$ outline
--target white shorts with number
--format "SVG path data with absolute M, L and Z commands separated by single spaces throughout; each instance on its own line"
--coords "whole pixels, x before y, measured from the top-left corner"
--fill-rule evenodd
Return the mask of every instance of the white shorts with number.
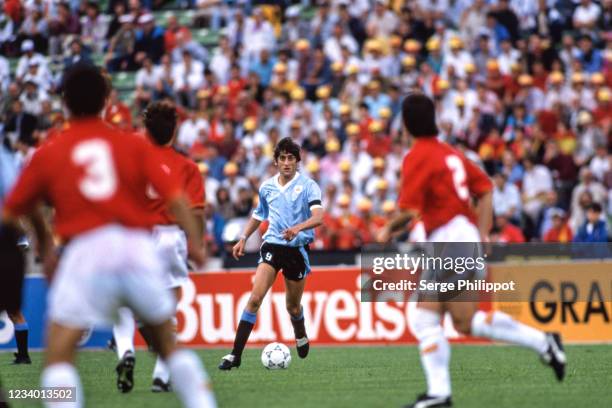
M 188 278 L 187 257 L 187 243 L 185 234 L 182 229 L 175 225 L 158 225 L 153 228 L 153 236 L 158 253 L 164 263 L 165 269 L 164 278 L 166 288 L 174 288 L 182 286 Z
M 73 328 L 110 327 L 117 319 L 117 310 L 123 306 L 129 307 L 139 319 L 147 323 L 158 324 L 171 318 L 175 312 L 175 301 L 165 285 L 163 265 L 156 249 L 150 233 L 146 231 L 126 228 L 118 225 L 110 225 L 101 227 L 75 237 L 65 248 L 48 295 L 49 318 L 54 322 Z

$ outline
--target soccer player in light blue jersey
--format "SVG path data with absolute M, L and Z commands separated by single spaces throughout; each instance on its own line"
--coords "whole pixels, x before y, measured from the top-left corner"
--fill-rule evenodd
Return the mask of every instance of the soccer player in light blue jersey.
M 303 309 L 301 305 L 301 300 L 305 285 L 305 278 L 310 271 L 308 255 L 308 246 L 314 239 L 314 228 L 321 225 L 323 214 L 320 189 L 316 182 L 297 171 L 300 158 L 300 147 L 289 138 L 284 138 L 276 145 L 274 153 L 274 163 L 278 170 L 278 174 L 262 183 L 259 190 L 259 205 L 254 211 L 239 241 L 233 248 L 233 256 L 237 259 L 244 254 L 244 247 L 247 239 L 258 228 L 262 221 L 269 220 L 269 227 L 263 237 L 264 242 L 260 250 L 260 257 L 251 294 L 238 326 L 232 353 L 223 357 L 219 369 L 226 370 L 240 366 L 242 353 L 249 336 L 255 324 L 257 311 L 281 269 L 284 276 L 286 291 L 286 305 L 295 333 L 298 356 L 303 359 L 308 355 L 309 345 L 304 323 Z

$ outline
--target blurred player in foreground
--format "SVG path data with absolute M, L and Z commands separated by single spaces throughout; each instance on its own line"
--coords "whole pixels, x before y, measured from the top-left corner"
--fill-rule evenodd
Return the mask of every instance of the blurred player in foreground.
M 219 369 L 226 370 L 240 366 L 242 353 L 249 336 L 256 322 L 256 314 L 266 294 L 273 284 L 280 269 L 284 272 L 286 293 L 286 305 L 294 330 L 298 355 L 302 359 L 308 355 L 309 344 L 305 328 L 303 311 L 301 300 L 305 285 L 305 278 L 310 272 L 308 253 L 308 246 L 314 239 L 314 228 L 321 225 L 323 214 L 320 189 L 316 182 L 297 171 L 300 158 L 300 147 L 289 138 L 285 138 L 279 141 L 274 151 L 274 163 L 278 169 L 279 173 L 263 182 L 259 190 L 259 203 L 252 215 L 239 241 L 233 248 L 233 256 L 237 259 L 244 254 L 244 247 L 247 239 L 259 226 L 263 220 L 269 220 L 269 226 L 263 237 L 264 242 L 260 250 L 260 259 L 255 275 L 252 291 L 238 326 L 233 348 L 231 353 L 223 357 Z
M 216 403 L 199 359 L 191 352 L 177 350 L 173 340 L 174 301 L 163 283 L 163 266 L 148 230 L 155 215 L 147 207 L 144 197 L 147 186 L 151 184 L 167 204 L 190 240 L 190 255 L 195 262 L 203 262 L 204 258 L 200 236 L 180 187 L 173 177 L 162 169 L 156 149 L 144 140 L 110 127 L 99 118 L 110 90 L 108 82 L 96 67 L 76 65 L 65 74 L 63 86 L 63 100 L 72 117 L 68 127 L 60 135 L 39 148 L 23 171 L 4 206 L 4 219 L 16 222 L 17 217 L 27 215 L 43 200 L 55 208 L 55 231 L 66 244 L 55 272 L 56 259 L 50 232 L 31 217 L 43 255 L 46 273 L 51 281 L 48 299 L 47 354 L 41 381 L 43 387 L 75 387 L 75 402 L 45 402 L 47 407 L 84 407 L 84 395 L 74 363 L 77 344 L 84 330 L 92 326 L 111 326 L 120 306 L 127 306 L 151 329 L 154 347 L 167 363 L 179 397 L 186 407 L 215 407 Z
M 411 219 L 420 218 L 424 224 L 428 242 L 455 243 L 478 243 L 487 238 L 492 222 L 492 185 L 485 173 L 459 152 L 437 139 L 438 130 L 435 123 L 435 110 L 433 102 L 424 95 L 414 93 L 405 98 L 402 108 L 403 121 L 406 129 L 415 140 L 412 148 L 404 159 L 402 170 L 402 181 L 398 205 L 401 211 L 381 231 L 378 238 L 379 242 L 387 242 L 394 232 L 404 228 Z M 560 338 L 557 334 L 547 334 L 516 321 L 506 314 L 498 311 L 490 312 L 478 311 L 478 301 L 424 301 L 423 293 L 419 293 L 418 302 L 412 302 L 409 317 L 410 329 L 419 342 L 422 365 L 426 375 L 428 390 L 408 407 L 419 408 L 452 406 L 449 368 L 450 346 L 444 335 L 440 319 L 446 311 L 451 314 L 455 328 L 464 334 L 512 343 L 531 348 L 539 354 L 544 362 L 552 367 L 559 382 L 564 378 L 566 359 Z M 475 215 L 471 205 L 471 198 L 477 199 Z
M 177 178 L 182 189 L 187 194 L 192 213 L 196 221 L 196 227 L 202 240 L 205 196 L 203 180 L 196 164 L 176 151 L 172 147 L 176 134 L 177 115 L 176 108 L 173 103 L 161 101 L 150 104 L 144 115 L 144 122 L 149 139 L 159 148 L 159 157 L 163 166 L 167 166 L 172 174 Z M 165 264 L 164 278 L 166 287 L 171 290 L 173 298 L 177 301 L 180 297 L 181 285 L 188 279 L 187 258 L 187 243 L 185 232 L 179 227 L 160 196 L 151 186 L 147 191 L 148 206 L 155 215 L 153 233 L 156 248 Z M 121 308 L 119 322 L 113 327 L 113 331 L 120 363 L 117 367 L 118 378 L 117 385 L 122 392 L 128 392 L 133 388 L 134 352 L 133 340 L 135 331 L 134 317 L 128 308 Z M 153 373 L 152 392 L 166 392 L 171 390 L 169 372 L 162 359 L 158 355 Z M 148 340 L 148 333 L 144 332 L 144 338 Z

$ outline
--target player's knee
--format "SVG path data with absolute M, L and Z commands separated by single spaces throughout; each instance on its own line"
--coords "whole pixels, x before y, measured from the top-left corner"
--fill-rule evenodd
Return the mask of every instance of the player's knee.
M 299 316 L 301 312 L 301 305 L 298 303 L 287 303 L 286 308 L 288 313 L 292 316 Z
M 409 320 L 408 318 L 409 327 L 412 333 L 418 341 L 422 341 L 428 337 L 442 335 L 442 328 L 440 324 L 440 315 L 433 311 L 421 308 L 414 307 L 409 310 Z
M 471 319 L 467 318 L 463 316 L 453 316 L 452 319 L 454 328 L 460 333 L 465 335 L 469 335 L 471 332 Z

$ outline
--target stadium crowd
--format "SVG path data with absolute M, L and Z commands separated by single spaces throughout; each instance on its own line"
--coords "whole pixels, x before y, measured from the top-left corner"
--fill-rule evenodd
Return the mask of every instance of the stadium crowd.
M 319 182 L 324 193 L 325 222 L 318 232 L 313 248 L 351 250 L 373 241 L 376 231 L 394 211 L 402 159 L 411 145 L 401 128 L 401 97 L 415 88 L 436 99 L 440 136 L 484 167 L 494 181 L 495 241 L 608 242 L 612 215 L 612 1 L 574 0 L 333 0 L 267 3 L 248 0 L 198 0 L 169 2 L 137 0 L 100 2 L 35 0 L 3 0 L 0 21 L 0 112 L 6 148 L 22 161 L 67 121 L 58 100 L 63 69 L 75 63 L 102 63 L 112 79 L 134 76 L 134 88 L 114 90 L 104 115 L 115 126 L 142 132 L 141 113 L 150 101 L 168 98 L 176 102 L 182 119 L 175 146 L 198 162 L 206 187 L 210 244 L 219 252 L 236 237 L 257 200 L 258 185 L 275 172 L 271 159 L 274 143 L 287 135 L 303 144 L 302 169 Z M 204 44 L 193 35 L 195 27 L 205 27 L 217 36 L 213 45 Z M 259 247 L 257 240 L 250 240 L 251 250 Z M 169 16 L 154 10 L 171 10 Z

